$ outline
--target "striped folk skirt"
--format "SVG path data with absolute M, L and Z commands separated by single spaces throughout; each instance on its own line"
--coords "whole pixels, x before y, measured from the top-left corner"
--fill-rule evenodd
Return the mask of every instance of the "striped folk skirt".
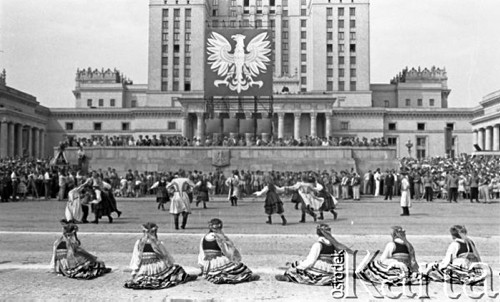
M 297 262 L 293 263 L 291 268 L 288 269 L 284 274 L 288 279 L 288 281 L 301 284 L 323 286 L 328 285 L 332 285 L 334 277 L 335 272 L 332 263 L 321 260 L 317 260 L 314 265 L 304 270 L 295 268 L 298 264 Z
M 375 253 L 370 259 L 370 260 L 360 266 L 356 271 L 356 278 L 376 284 L 386 284 L 390 286 L 398 286 L 414 284 L 416 285 L 425 281 L 419 273 L 415 272 L 413 273 L 409 271 L 408 265 L 395 259 L 389 259 L 382 261 L 374 259 L 379 253 Z
M 83 256 L 75 255 L 76 263 L 70 263 L 67 258 L 67 249 L 59 249 L 56 251 L 55 262 L 55 272 L 63 275 L 70 278 L 79 279 L 87 279 L 87 280 L 96 278 L 110 272 L 111 270 L 110 268 L 106 268 L 105 264 L 101 261 L 94 260 L 86 258 Z
M 478 284 L 484 281 L 488 274 L 487 270 L 478 265 L 474 265 L 475 262 L 471 262 L 464 258 L 457 258 L 450 264 L 443 268 L 439 268 L 439 262 L 434 263 L 427 266 L 428 275 L 429 279 L 439 282 L 448 282 L 456 284 L 469 284 L 471 285 Z
M 205 260 L 203 264 L 203 274 L 206 279 L 211 282 L 215 284 L 235 284 L 250 281 L 252 276 L 252 272 L 245 264 L 241 263 L 237 263 L 230 261 L 227 257 L 223 256 L 218 256 L 210 260 Z

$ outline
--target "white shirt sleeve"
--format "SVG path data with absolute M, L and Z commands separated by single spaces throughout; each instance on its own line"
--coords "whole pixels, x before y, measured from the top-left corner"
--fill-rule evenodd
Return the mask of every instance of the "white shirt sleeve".
M 381 256 L 380 257 L 380 261 L 383 261 L 391 258 L 396 246 L 394 242 L 388 242 Z
M 455 241 L 451 243 L 448 248 L 444 259 L 440 262 L 439 267 L 442 268 L 446 267 L 447 265 L 451 263 L 453 259 L 456 255 L 458 251 L 459 247 L 459 244 Z
M 159 183 L 159 181 L 156 182 L 152 185 L 150 189 L 154 189 L 154 188 L 158 187 Z
M 258 191 L 254 193 L 255 195 L 259 197 L 268 192 L 268 186 L 266 186 L 260 191 Z
M 314 243 L 310 250 L 309 254 L 305 260 L 301 261 L 299 265 L 296 267 L 299 269 L 305 269 L 312 266 L 316 261 L 320 253 L 321 249 L 321 245 L 319 242 L 315 242 L 317 243 Z

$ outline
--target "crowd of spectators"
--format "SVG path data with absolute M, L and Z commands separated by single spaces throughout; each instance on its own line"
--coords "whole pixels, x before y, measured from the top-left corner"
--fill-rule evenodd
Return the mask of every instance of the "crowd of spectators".
M 322 146 L 355 146 L 359 147 L 378 146 L 388 146 L 387 142 L 384 137 L 379 138 L 339 137 L 321 137 L 305 136 L 295 140 L 293 137 L 277 138 L 272 137 L 268 138 L 259 136 L 255 139 L 248 141 L 243 137 L 223 136 L 208 136 L 203 140 L 196 138 L 198 137 L 189 138 L 181 136 L 160 136 L 152 135 L 152 137 L 140 135 L 136 140 L 133 136 L 123 137 L 125 136 L 94 136 L 93 138 L 77 137 L 68 137 L 65 142 L 67 146 L 74 147 L 81 146 L 85 147 L 104 146 L 118 146 L 122 147 L 143 146 L 169 146 L 184 147 L 207 146 L 225 146 L 229 147 L 236 146 L 259 146 L 282 147 L 300 147 L 305 146 L 309 147 Z
M 254 171 L 246 170 L 238 171 L 242 192 L 248 195 L 263 188 L 265 175 L 270 174 L 278 186 L 291 186 L 305 177 L 312 177 L 324 186 L 326 190 L 339 199 L 358 199 L 356 191 L 366 196 L 382 196 L 386 198 L 400 195 L 400 184 L 403 173 L 409 175 L 411 198 L 416 200 L 423 199 L 431 201 L 437 198 L 445 199 L 451 202 L 460 199 L 488 202 L 493 198 L 500 198 L 500 157 L 484 156 L 476 157 L 463 154 L 456 158 L 435 157 L 426 159 L 401 158 L 399 169 L 382 171 L 378 169 L 360 175 L 355 171 L 337 171 L 333 170 L 293 172 L 289 171 Z M 58 165 L 53 159 L 13 159 L 0 159 L 0 194 L 3 201 L 25 199 L 29 196 L 33 199 L 51 199 L 66 200 L 68 191 L 84 182 L 87 176 L 76 166 Z M 96 171 L 102 180 L 110 184 L 115 195 L 134 198 L 157 194 L 151 186 L 163 177 L 168 181 L 181 174 L 190 178 L 196 183 L 204 174 L 213 185 L 213 194 L 222 195 L 229 193 L 225 181 L 228 176 L 219 169 L 211 171 L 130 171 L 120 176 L 113 167 Z

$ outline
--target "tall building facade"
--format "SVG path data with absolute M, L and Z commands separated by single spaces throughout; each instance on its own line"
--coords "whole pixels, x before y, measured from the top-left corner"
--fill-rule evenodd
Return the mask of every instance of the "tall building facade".
M 204 86 L 206 39 L 208 29 L 243 28 L 269 29 L 272 45 L 273 95 L 268 97 L 272 108 L 271 114 L 258 121 L 257 134 L 271 133 L 275 138 L 310 136 L 376 138 L 383 137 L 398 150 L 398 156 L 412 156 L 425 157 L 445 154 L 444 128 L 453 129 L 452 153 L 472 152 L 471 121 L 474 115 L 473 108 L 452 108 L 449 103 L 446 70 L 438 68 L 406 68 L 385 84 L 372 84 L 370 80 L 370 21 L 369 0 L 149 0 L 149 17 L 148 84 L 135 84 L 117 70 L 82 69 L 77 71 L 74 92 L 76 104 L 74 109 L 51 109 L 49 128 L 50 144 L 56 144 L 67 136 L 94 138 L 111 137 L 167 136 L 176 135 L 201 138 L 214 134 L 210 127 L 214 121 L 208 119 Z M 252 111 L 243 105 L 240 111 L 230 110 L 220 124 L 220 135 L 245 134 Z M 254 98 L 241 98 L 244 103 Z M 222 100 L 232 98 L 221 96 Z

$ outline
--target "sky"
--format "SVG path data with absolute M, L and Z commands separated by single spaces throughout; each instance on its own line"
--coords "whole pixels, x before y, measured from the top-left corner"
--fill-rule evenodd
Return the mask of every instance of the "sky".
M 77 68 L 116 68 L 137 84 L 147 84 L 148 44 L 148 0 L 0 0 L 0 69 L 5 68 L 7 72 L 7 85 L 35 96 L 42 105 L 49 107 L 74 107 L 74 98 L 72 91 L 75 86 L 75 75 Z M 500 0 L 370 0 L 371 70 L 371 83 L 386 83 L 405 67 L 445 67 L 448 75 L 448 86 L 451 90 L 448 107 L 476 107 L 485 95 L 500 89 Z

